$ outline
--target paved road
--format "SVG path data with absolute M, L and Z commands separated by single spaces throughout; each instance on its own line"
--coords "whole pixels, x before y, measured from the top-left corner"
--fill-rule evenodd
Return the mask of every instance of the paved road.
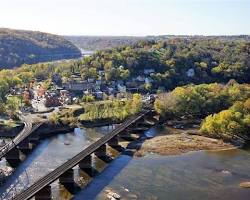
M 24 123 L 24 127 L 22 131 L 10 142 L 5 145 L 5 146 L 0 149 L 0 159 L 1 159 L 11 150 L 27 137 L 32 131 L 32 120 L 28 117 L 24 116 L 20 116 L 20 118 L 23 122 Z

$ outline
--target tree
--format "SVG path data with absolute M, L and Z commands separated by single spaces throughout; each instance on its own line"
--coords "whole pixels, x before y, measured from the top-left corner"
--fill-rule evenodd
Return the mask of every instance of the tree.
M 92 102 L 96 99 L 95 98 L 92 94 L 88 95 L 84 95 L 82 99 L 84 102 Z
M 7 107 L 7 111 L 11 117 L 19 111 L 21 106 L 21 102 L 20 98 L 13 96 L 9 97 L 8 97 L 6 105 Z
M 134 94 L 133 95 L 131 107 L 132 114 L 133 112 L 134 114 L 138 112 L 142 109 L 142 99 L 140 94 L 136 93 Z
M 16 76 L 19 76 L 17 77 L 21 79 L 23 83 L 27 84 L 32 80 L 33 76 L 31 72 L 22 72 L 20 73 Z
M 229 109 L 221 111 L 217 114 L 211 115 L 205 118 L 200 129 L 202 133 L 208 134 L 214 137 L 217 137 L 225 139 L 232 139 L 234 135 L 237 135 L 241 137 L 243 135 L 248 135 L 250 128 L 249 124 L 250 120 L 250 113 L 248 109 L 245 109 L 245 105 L 249 106 L 248 105 L 250 101 L 250 99 L 248 99 L 244 102 L 235 102 L 233 106 L 232 105 Z

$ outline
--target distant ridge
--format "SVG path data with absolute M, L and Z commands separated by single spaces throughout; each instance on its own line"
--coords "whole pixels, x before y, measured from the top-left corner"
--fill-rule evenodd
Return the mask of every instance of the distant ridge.
M 90 50 L 91 51 L 108 49 L 121 46 L 128 45 L 132 45 L 138 42 L 138 41 L 146 39 L 146 37 L 123 36 L 122 36 L 64 36 L 66 39 L 70 41 L 74 44 L 79 48 L 86 50 Z
M 155 35 L 157 36 L 151 35 L 153 36 L 64 36 L 66 39 L 70 41 L 78 47 L 85 50 L 89 50 L 91 51 L 108 49 L 121 46 L 128 45 L 133 45 L 142 40 L 159 40 L 178 39 L 216 39 L 228 41 L 237 40 L 243 40 L 250 41 L 250 35 L 236 35 L 222 36 L 224 35 L 218 36 L 214 36 L 192 35 Z
M 24 63 L 31 64 L 39 62 L 43 62 L 56 60 L 65 59 L 77 58 L 81 56 L 80 50 L 72 43 L 61 36 L 35 31 L 17 30 L 4 28 L 0 28 L 0 69 L 17 67 Z

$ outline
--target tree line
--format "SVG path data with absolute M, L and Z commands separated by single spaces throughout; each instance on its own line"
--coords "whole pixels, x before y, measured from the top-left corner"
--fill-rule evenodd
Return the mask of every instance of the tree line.
M 164 87 L 167 90 L 171 90 L 176 87 L 192 83 L 196 84 L 218 82 L 225 83 L 234 78 L 238 83 L 249 83 L 250 79 L 249 75 L 250 71 L 250 42 L 244 39 L 238 40 L 225 40 L 213 38 L 187 39 L 184 38 L 180 39 L 177 38 L 165 40 L 147 40 L 138 42 L 135 44 L 105 50 L 97 51 L 91 56 L 85 57 L 80 60 L 50 63 L 42 63 L 30 65 L 24 65 L 18 69 L 19 73 L 31 73 L 32 77 L 41 80 L 51 78 L 54 73 L 61 74 L 63 82 L 69 81 L 72 74 L 80 74 L 83 79 L 93 78 L 100 79 L 99 71 L 104 71 L 106 82 L 120 80 L 129 80 L 143 74 L 143 69 L 152 69 L 156 70 L 148 75 L 154 82 L 149 89 L 156 89 Z M 190 69 L 192 73 L 188 75 Z
M 163 117 L 172 119 L 175 118 L 180 118 L 187 115 L 190 118 L 199 118 L 204 119 L 199 132 L 212 136 L 227 139 L 231 138 L 234 135 L 249 135 L 250 113 L 249 114 L 250 99 L 250 84 L 239 84 L 234 81 L 231 81 L 226 85 L 215 83 L 211 84 L 189 85 L 175 88 L 172 92 L 160 94 L 154 104 L 155 110 Z

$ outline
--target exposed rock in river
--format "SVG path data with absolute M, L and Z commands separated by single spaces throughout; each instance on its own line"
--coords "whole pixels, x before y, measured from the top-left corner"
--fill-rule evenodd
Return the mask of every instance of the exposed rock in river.
M 142 145 L 141 149 L 137 151 L 135 155 L 138 156 L 142 156 L 148 153 L 155 153 L 163 155 L 175 155 L 188 152 L 190 151 L 209 150 L 221 150 L 225 149 L 236 148 L 232 145 L 227 143 L 225 143 L 221 140 L 214 139 L 196 135 L 191 135 L 184 133 L 180 133 L 182 134 L 175 134 L 169 135 L 157 136 L 154 138 L 145 141 Z
M 5 168 L 0 168 L 0 186 L 6 179 L 6 177 L 10 176 L 12 174 L 13 170 L 11 167 L 3 167 Z
M 115 192 L 110 189 L 106 189 L 105 192 L 106 194 L 107 192 L 107 198 L 110 200 L 117 200 L 121 198 L 121 196 L 119 194 Z
M 250 188 L 250 181 L 248 182 L 244 182 L 240 183 L 240 185 L 239 186 L 243 188 Z

